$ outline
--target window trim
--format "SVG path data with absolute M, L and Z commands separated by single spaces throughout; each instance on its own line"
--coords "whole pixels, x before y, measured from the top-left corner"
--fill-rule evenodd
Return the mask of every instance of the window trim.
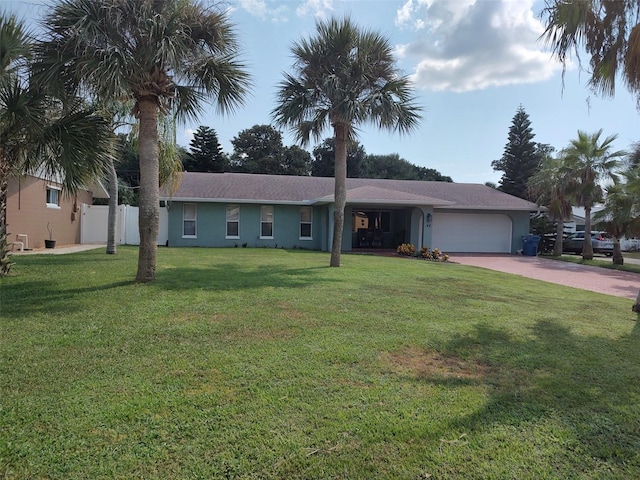
M 61 187 L 56 186 L 52 185 L 46 185 L 46 191 L 45 202 L 46 208 L 61 209 L 60 202 Z M 52 203 L 48 201 L 49 199 L 49 192 L 53 192 L 56 191 L 56 203 Z
M 225 239 L 240 239 L 240 204 L 227 204 L 226 206 L 225 221 L 226 219 L 225 226 Z M 237 208 L 238 213 L 237 216 L 237 220 L 229 221 L 229 209 Z M 229 223 L 237 223 L 237 229 L 238 235 L 229 235 Z
M 313 208 L 309 206 L 304 206 L 300 208 L 300 213 L 299 236 L 299 240 L 313 240 Z M 302 224 L 309 224 L 310 236 L 302 236 Z M 310 221 L 306 222 L 303 222 L 302 217 L 302 212 L 307 209 L 310 213 Z
M 274 239 L 275 217 L 275 209 L 273 205 L 262 205 L 260 211 L 260 234 L 259 239 Z M 271 236 L 263 236 L 263 224 L 268 224 L 269 222 L 271 225 Z M 271 216 L 272 218 L 270 222 L 263 220 L 263 212 L 268 209 L 271 209 Z
M 197 203 L 183 203 L 182 224 L 182 238 L 197 238 Z M 193 222 L 194 226 L 194 235 L 189 235 L 185 234 L 185 226 L 186 222 Z M 186 218 L 185 213 L 186 208 L 188 205 L 194 207 L 194 218 Z

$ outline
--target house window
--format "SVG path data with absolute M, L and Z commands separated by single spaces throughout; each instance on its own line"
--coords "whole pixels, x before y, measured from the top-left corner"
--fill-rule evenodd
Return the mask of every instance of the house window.
M 312 239 L 312 207 L 301 207 L 300 212 L 300 239 Z
M 183 238 L 196 238 L 196 227 L 197 205 L 185 203 L 183 206 Z
M 59 204 L 60 194 L 60 189 L 49 185 L 46 189 L 46 206 L 49 208 L 60 208 L 60 202 Z
M 273 228 L 274 214 L 274 210 L 273 206 L 261 206 L 261 223 L 260 238 L 267 239 L 273 238 Z
M 239 225 L 240 205 L 227 205 L 226 210 L 226 238 L 231 239 L 239 239 Z

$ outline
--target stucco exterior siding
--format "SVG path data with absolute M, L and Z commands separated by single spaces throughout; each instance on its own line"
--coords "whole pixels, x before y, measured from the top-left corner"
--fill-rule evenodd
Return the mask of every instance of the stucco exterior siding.
M 252 248 L 260 247 L 279 248 L 300 248 L 314 250 L 320 250 L 322 246 L 322 239 L 325 234 L 326 214 L 324 208 L 316 207 L 312 208 L 312 239 L 300 238 L 300 205 L 271 205 L 273 209 L 273 238 L 261 238 L 261 210 L 262 204 L 239 204 L 240 209 L 239 220 L 239 233 L 238 238 L 227 238 L 226 234 L 227 218 L 227 203 L 192 202 L 197 205 L 196 222 L 196 234 L 194 238 L 184 238 L 183 233 L 183 205 L 191 202 L 172 202 L 169 211 L 169 246 L 228 247 L 241 247 L 245 245 Z
M 393 248 L 404 242 L 452 251 L 451 247 L 465 251 L 483 251 L 516 252 L 522 247 L 522 236 L 529 232 L 529 212 L 539 209 L 535 204 L 483 185 L 420 181 L 347 178 L 347 203 L 341 249 L 346 252 L 360 248 Z M 231 247 L 238 245 L 293 248 L 300 247 L 330 251 L 333 237 L 334 179 L 321 177 L 227 173 L 223 174 L 184 172 L 178 190 L 163 198 L 174 205 L 171 215 L 170 245 Z M 191 238 L 182 238 L 181 202 L 198 203 L 198 233 Z M 241 210 L 238 238 L 229 239 L 224 236 L 226 226 L 225 209 L 227 203 L 239 203 Z M 313 205 L 313 239 L 304 241 L 299 238 L 299 205 Z M 262 204 L 272 205 L 274 210 L 274 234 L 272 239 L 260 238 L 260 208 Z M 353 211 L 359 224 L 352 226 Z
M 56 242 L 57 246 L 80 243 L 80 207 L 82 203 L 92 204 L 93 199 L 91 191 L 82 190 L 73 196 L 67 196 L 60 191 L 58 207 L 47 206 L 46 197 L 46 190 L 49 185 L 60 189 L 60 184 L 33 177 L 27 176 L 18 178 L 11 178 L 8 184 L 7 207 L 7 222 L 10 241 L 16 241 L 16 234 L 26 234 L 28 238 L 29 248 L 44 248 L 44 239 L 49 239 L 48 223 L 53 232 L 53 238 Z

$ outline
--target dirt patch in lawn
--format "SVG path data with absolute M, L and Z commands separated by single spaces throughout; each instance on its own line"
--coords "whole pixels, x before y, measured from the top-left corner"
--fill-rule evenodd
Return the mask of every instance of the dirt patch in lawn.
M 400 351 L 390 352 L 385 355 L 385 362 L 395 370 L 419 378 L 443 378 L 477 380 L 485 379 L 490 374 L 490 369 L 488 366 L 476 361 L 466 360 L 454 355 L 448 355 L 438 352 L 425 350 L 417 348 L 407 348 Z

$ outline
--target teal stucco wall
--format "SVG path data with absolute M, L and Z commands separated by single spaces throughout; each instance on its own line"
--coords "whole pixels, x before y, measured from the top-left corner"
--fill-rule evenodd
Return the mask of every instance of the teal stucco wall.
M 260 214 L 262 204 L 240 204 L 239 238 L 233 239 L 225 238 L 226 230 L 226 203 L 197 203 L 196 226 L 196 238 L 183 238 L 183 202 L 171 202 L 169 206 L 169 246 L 218 247 L 240 247 L 246 244 L 247 247 L 294 248 L 329 251 L 331 247 L 332 235 L 333 210 L 327 205 L 312 207 L 312 239 L 300 239 L 300 205 L 273 205 L 274 211 L 273 239 L 260 239 Z M 391 209 L 391 230 L 386 248 L 393 248 L 397 243 L 410 242 L 416 245 L 422 240 L 422 245 L 431 246 L 432 226 L 427 220 L 427 215 L 435 215 L 432 206 Z M 511 252 L 515 253 L 523 248 L 522 236 L 529 234 L 529 211 L 481 210 L 453 210 L 443 209 L 437 211 L 464 213 L 505 214 L 512 220 Z M 352 250 L 353 238 L 351 219 L 352 211 L 358 206 L 348 206 L 345 210 L 345 223 L 342 241 L 342 250 L 348 252 Z M 384 207 L 366 205 L 367 209 Z
M 516 253 L 523 248 L 523 242 L 522 237 L 530 233 L 530 212 L 505 212 L 512 220 L 513 224 L 512 235 L 512 253 Z
M 319 207 L 312 207 L 312 239 L 300 239 L 300 205 L 273 205 L 274 212 L 273 223 L 273 239 L 260 238 L 261 221 L 260 223 L 261 204 L 240 204 L 239 229 L 239 238 L 234 239 L 226 238 L 226 203 L 193 203 L 197 205 L 196 218 L 196 234 L 194 238 L 183 238 L 183 202 L 171 202 L 169 209 L 169 246 L 216 247 L 240 247 L 246 244 L 247 247 L 296 248 L 315 250 L 320 250 L 323 244 L 322 240 L 326 233 L 325 229 L 326 221 L 326 209 Z

